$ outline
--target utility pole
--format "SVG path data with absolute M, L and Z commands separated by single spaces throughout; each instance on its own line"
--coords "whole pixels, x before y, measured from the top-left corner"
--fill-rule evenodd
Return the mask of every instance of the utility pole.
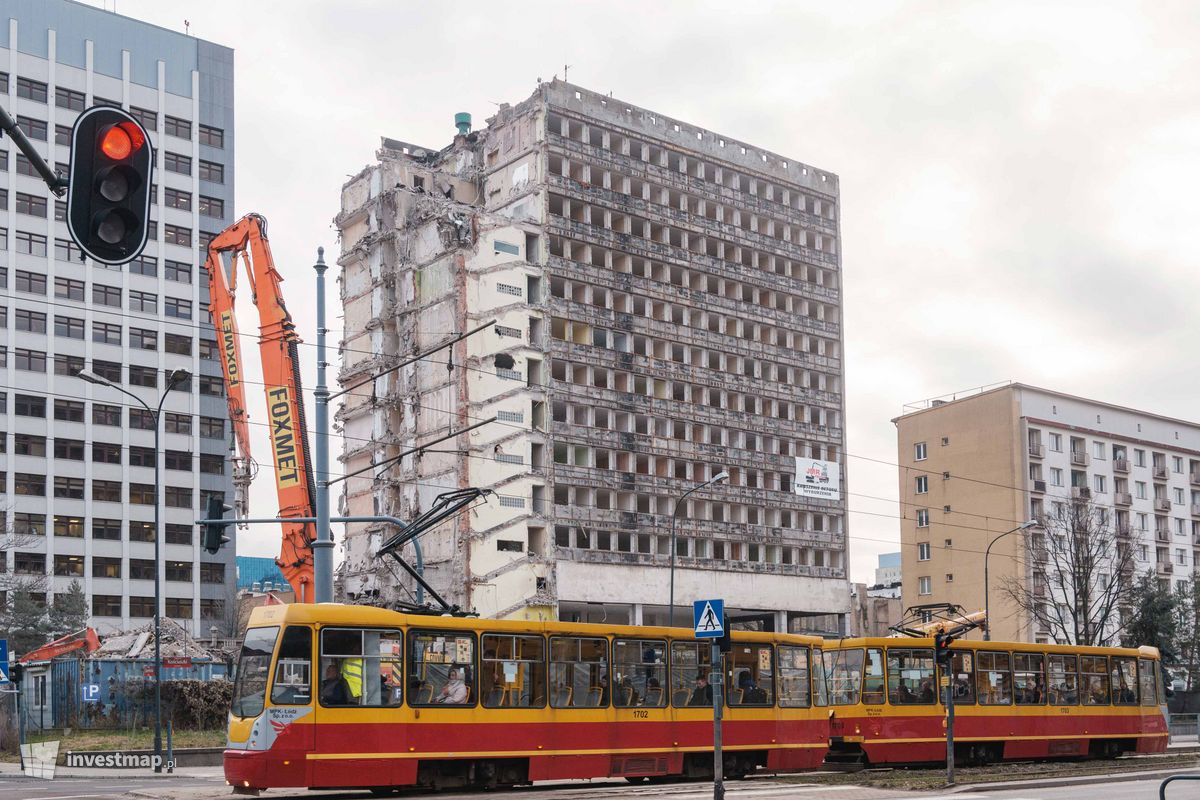
M 327 336 L 326 319 L 325 274 L 327 267 L 323 259 L 324 248 L 318 248 L 318 254 L 314 269 L 316 273 L 317 295 L 316 308 L 317 322 L 317 381 L 314 393 L 316 418 L 315 455 L 315 483 L 317 488 L 315 501 L 316 525 L 316 535 L 312 545 L 314 564 L 314 598 L 317 603 L 333 602 L 333 545 L 330 521 L 329 462 L 329 422 L 328 417 L 329 393 L 327 382 L 326 340 Z

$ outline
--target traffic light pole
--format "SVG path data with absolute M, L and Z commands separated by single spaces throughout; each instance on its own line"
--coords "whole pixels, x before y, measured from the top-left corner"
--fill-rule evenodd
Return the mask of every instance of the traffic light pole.
M 58 176 L 36 150 L 15 121 L 4 108 L 0 108 L 0 128 L 11 137 L 13 141 L 21 152 L 31 163 L 48 187 L 56 196 L 61 197 L 65 194 L 68 186 L 68 180 Z

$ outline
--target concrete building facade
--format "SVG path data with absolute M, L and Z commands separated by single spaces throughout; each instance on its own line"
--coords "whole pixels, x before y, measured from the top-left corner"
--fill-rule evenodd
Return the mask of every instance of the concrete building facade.
M 450 146 L 437 150 L 386 138 L 375 162 L 348 182 L 342 193 L 340 278 L 345 324 L 340 379 L 345 386 L 465 330 L 495 319 L 495 327 L 350 395 L 339 414 L 348 473 L 494 415 L 496 422 L 345 485 L 342 511 L 412 517 L 443 491 L 468 486 L 493 489 L 498 495 L 422 539 L 425 575 L 456 601 L 487 616 L 647 622 L 666 620 L 672 516 L 677 498 L 725 469 L 730 480 L 693 494 L 678 507 L 677 608 L 710 595 L 775 629 L 840 631 L 848 608 L 845 498 L 805 498 L 796 492 L 798 464 L 824 463 L 844 485 L 844 421 L 838 185 L 836 175 L 556 79 L 513 108 L 505 103 L 481 131 L 464 124 Z M 348 597 L 383 601 L 410 598 L 408 584 L 372 558 L 381 531 L 350 527 L 340 579 Z
M 1106 521 L 1115 546 L 1132 548 L 1137 574 L 1152 570 L 1165 582 L 1188 580 L 1200 555 L 1200 425 L 1193 423 L 1016 383 L 1012 383 L 906 408 L 906 413 L 896 419 L 900 473 L 903 592 L 904 605 L 942 601 L 956 602 L 970 612 L 984 608 L 984 556 L 989 541 L 1026 521 L 1040 521 L 1071 502 L 1087 502 Z M 1025 641 L 1051 641 L 1058 638 L 1029 619 L 1001 588 L 1013 578 L 1050 599 L 1046 560 L 1038 538 L 1047 534 L 1040 526 L 997 540 L 989 562 L 992 638 Z
M 65 174 L 71 128 L 80 111 L 95 104 L 118 105 L 132 112 L 150 132 L 156 159 L 150 240 L 140 258 L 122 268 L 85 261 L 66 230 L 64 201 L 53 196 L 6 136 L 0 144 L 0 390 L 0 480 L 7 533 L 0 548 L 0 589 L 34 586 L 50 600 L 76 580 L 86 589 L 94 624 L 104 630 L 143 624 L 154 613 L 153 424 L 132 399 L 109 387 L 90 385 L 76 375 L 85 366 L 155 407 L 171 370 L 184 367 L 194 375 L 188 385 L 176 387 L 164 406 L 162 540 L 163 613 L 199 635 L 225 616 L 232 600 L 234 544 L 215 557 L 203 554 L 194 522 L 209 493 L 233 495 L 225 458 L 229 447 L 226 403 L 201 258 L 209 237 L 232 219 L 234 171 L 233 52 L 228 48 L 69 0 L 3 1 L 0 5 L 0 99 L 47 161 Z
M 889 626 L 900 623 L 903 611 L 902 601 L 898 592 L 867 586 L 861 583 L 853 583 L 851 590 L 851 612 L 849 616 L 849 635 L 856 637 L 885 637 L 893 634 Z

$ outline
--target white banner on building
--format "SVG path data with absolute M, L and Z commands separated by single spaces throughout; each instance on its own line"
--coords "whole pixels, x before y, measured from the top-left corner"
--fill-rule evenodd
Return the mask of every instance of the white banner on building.
M 835 501 L 840 500 L 840 473 L 838 463 L 816 459 L 796 457 L 796 493 L 805 497 Z

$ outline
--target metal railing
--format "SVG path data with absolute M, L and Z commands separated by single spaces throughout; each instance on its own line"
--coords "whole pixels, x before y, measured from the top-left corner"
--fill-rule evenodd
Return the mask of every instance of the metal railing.
M 1200 715 L 1193 713 L 1187 714 L 1169 714 L 1169 741 L 1174 742 L 1186 740 L 1192 740 L 1200 742 Z
M 1195 781 L 1200 779 L 1200 775 L 1176 775 L 1167 778 L 1162 781 L 1159 788 L 1159 796 L 1160 800 L 1165 800 L 1166 796 L 1166 786 L 1173 781 L 1182 780 Z

